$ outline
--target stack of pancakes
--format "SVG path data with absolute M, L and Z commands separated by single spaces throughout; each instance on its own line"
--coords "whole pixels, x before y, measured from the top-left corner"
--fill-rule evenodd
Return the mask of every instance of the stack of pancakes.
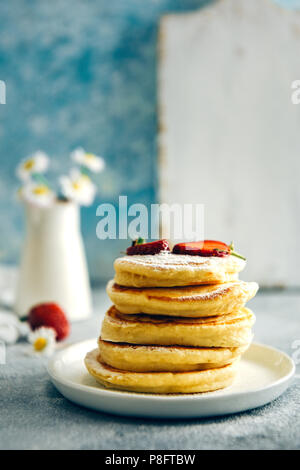
M 88 353 L 85 359 L 86 368 L 100 383 L 107 387 L 140 392 L 161 393 L 188 393 L 212 391 L 229 386 L 235 378 L 239 358 L 247 349 L 252 339 L 251 328 L 255 320 L 253 313 L 243 305 L 257 293 L 258 285 L 254 282 L 244 282 L 238 279 L 238 273 L 245 267 L 245 261 L 231 255 L 223 257 L 209 257 L 182 255 L 162 252 L 155 255 L 143 255 L 125 256 L 116 260 L 114 265 L 116 273 L 114 280 L 108 283 L 107 290 L 109 296 L 114 304 L 107 312 L 102 325 L 101 336 L 98 341 L 98 348 Z

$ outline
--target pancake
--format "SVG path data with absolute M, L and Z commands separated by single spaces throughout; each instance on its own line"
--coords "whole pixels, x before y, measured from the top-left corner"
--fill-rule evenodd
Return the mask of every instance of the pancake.
M 254 282 L 233 281 L 222 284 L 183 287 L 163 288 L 133 288 L 121 286 L 110 280 L 107 286 L 107 292 L 114 305 L 120 313 L 133 314 L 142 313 L 156 315 L 164 315 L 190 317 L 196 317 L 222 315 L 238 310 L 255 295 L 258 289 L 258 284 Z
M 102 325 L 101 334 L 101 338 L 106 341 L 137 344 L 144 345 L 171 345 L 205 347 L 239 347 L 248 344 L 252 338 L 251 328 L 255 320 L 255 316 L 250 310 L 245 307 L 235 312 L 225 315 L 203 318 L 189 318 L 145 315 L 141 314 L 133 315 L 121 314 L 113 305 L 105 315 Z
M 223 283 L 238 279 L 238 274 L 245 266 L 246 262 L 243 260 L 231 255 L 223 257 L 207 257 L 184 255 L 180 255 L 164 252 L 154 255 L 142 255 L 126 256 L 115 259 L 114 266 L 116 272 L 115 277 L 115 282 L 120 285 L 132 287 L 167 287 Z
M 217 390 L 231 385 L 236 375 L 237 367 L 236 369 L 237 360 L 233 363 L 220 368 L 197 371 L 181 372 L 131 372 L 113 368 L 103 362 L 98 349 L 96 349 L 86 354 L 85 364 L 88 371 L 99 383 L 108 388 L 147 393 L 161 393 L 165 394 L 174 393 L 192 393 L 205 392 Z
M 108 365 L 115 368 L 129 371 L 142 372 L 175 371 L 183 371 L 202 370 L 220 367 L 231 363 L 247 350 L 248 345 L 238 348 L 199 348 L 180 346 L 137 345 L 124 343 L 115 343 L 104 341 L 99 338 L 98 345 L 102 361 Z

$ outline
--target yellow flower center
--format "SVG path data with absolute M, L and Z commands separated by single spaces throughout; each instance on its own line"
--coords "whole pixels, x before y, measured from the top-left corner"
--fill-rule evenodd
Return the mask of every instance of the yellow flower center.
M 36 186 L 33 190 L 33 193 L 38 196 L 41 196 L 47 194 L 49 192 L 49 188 L 45 185 L 38 185 L 40 186 Z
M 87 159 L 94 159 L 95 157 L 95 155 L 91 153 L 86 153 L 85 156 Z
M 80 183 L 78 182 L 73 182 L 72 185 L 74 190 L 76 191 L 80 189 Z
M 40 337 L 36 339 L 33 345 L 33 346 L 36 351 L 41 351 L 46 347 L 47 343 L 47 342 L 46 338 L 42 337 Z
M 32 159 L 27 160 L 24 164 L 24 169 L 28 171 L 30 171 L 34 166 L 34 160 Z

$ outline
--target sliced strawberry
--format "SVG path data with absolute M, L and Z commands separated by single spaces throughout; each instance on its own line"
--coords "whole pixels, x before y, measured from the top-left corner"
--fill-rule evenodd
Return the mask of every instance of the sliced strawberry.
M 145 240 L 141 239 L 138 239 L 133 242 L 132 246 L 128 247 L 126 251 L 127 255 L 153 255 L 158 253 L 162 251 L 170 251 L 169 242 L 165 239 L 155 241 L 147 243 L 142 243 L 140 242 Z
M 179 243 L 174 246 L 172 252 L 176 254 L 194 255 L 206 257 L 214 256 L 217 257 L 223 257 L 231 255 L 236 256 L 242 259 L 246 259 L 234 251 L 233 244 L 229 245 L 219 241 L 211 240 L 202 240 L 204 241 L 195 242 Z

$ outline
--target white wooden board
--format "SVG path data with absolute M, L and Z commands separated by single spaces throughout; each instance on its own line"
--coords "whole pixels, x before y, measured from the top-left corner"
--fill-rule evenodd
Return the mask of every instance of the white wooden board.
M 175 203 L 205 203 L 205 237 L 236 242 L 236 248 L 247 256 L 249 262 L 242 278 L 256 280 L 266 286 L 300 286 L 300 106 L 291 103 L 291 83 L 300 77 L 300 12 L 287 10 L 267 0 L 220 0 L 210 6 L 193 13 L 168 15 L 162 18 L 160 28 L 159 102 L 160 112 L 160 202 Z

